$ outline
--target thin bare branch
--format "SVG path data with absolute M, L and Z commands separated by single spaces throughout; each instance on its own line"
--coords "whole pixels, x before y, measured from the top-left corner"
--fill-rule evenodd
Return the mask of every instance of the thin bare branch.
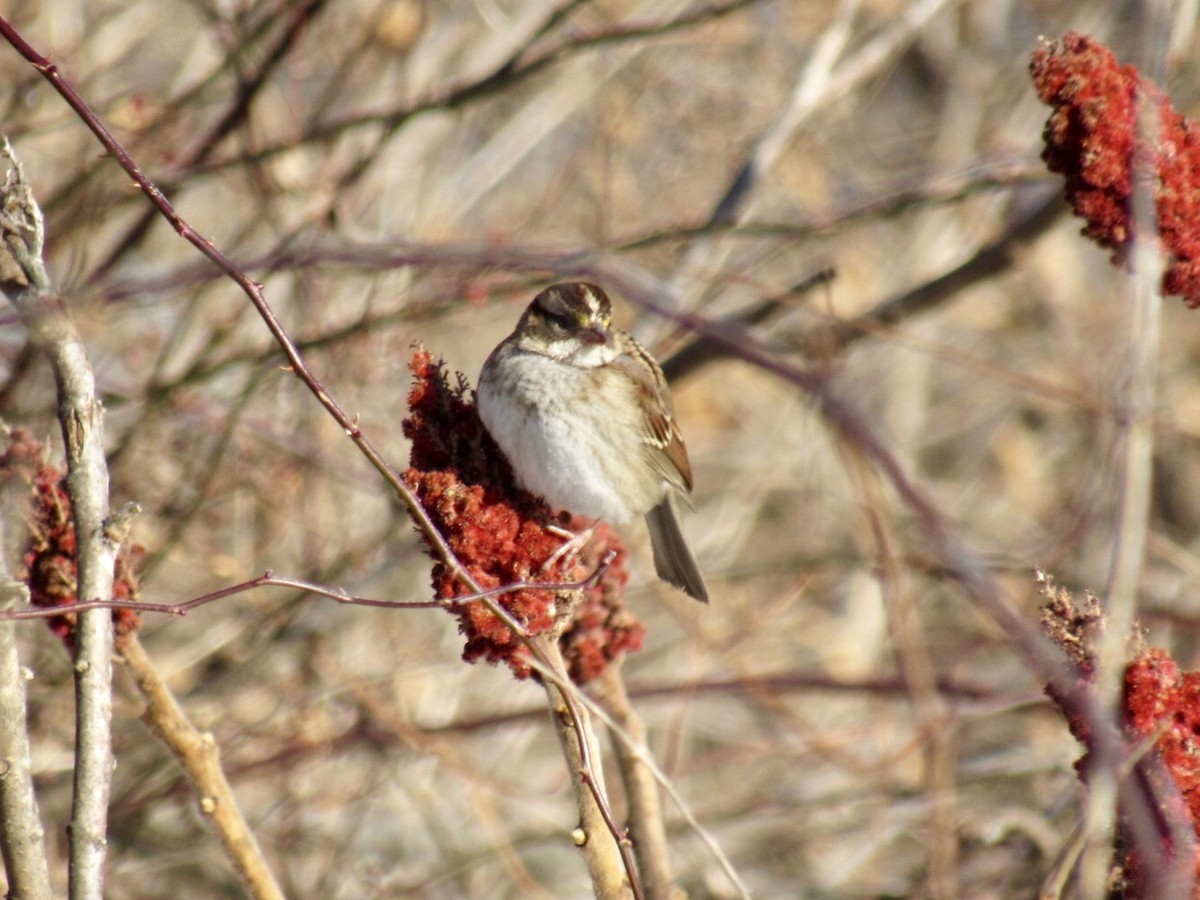
M 32 782 L 32 770 L 26 713 L 26 672 L 20 664 L 14 624 L 0 622 L 0 851 L 3 855 L 10 895 L 25 900 L 48 900 L 53 897 L 44 843 L 44 831 Z M 0 556 L 0 612 L 27 598 L 27 588 L 11 580 Z
M 1123 436 L 1116 494 L 1116 526 L 1105 598 L 1106 627 L 1099 640 L 1096 680 L 1096 698 L 1113 723 L 1122 724 L 1129 637 L 1133 632 L 1149 525 L 1155 412 L 1164 262 L 1159 240 L 1153 183 L 1157 180 L 1155 154 L 1162 125 L 1156 104 L 1142 97 L 1138 110 L 1137 128 L 1140 134 L 1133 153 L 1131 177 L 1134 233 L 1124 364 L 1117 425 Z M 1084 813 L 1084 846 L 1079 867 L 1080 889 L 1085 896 L 1105 890 L 1112 864 L 1116 821 L 1122 811 L 1130 824 L 1134 841 L 1147 860 L 1161 860 L 1160 808 L 1119 802 L 1131 792 L 1121 771 L 1125 761 L 1106 747 L 1097 749 L 1086 776 L 1088 788 Z M 1163 10 L 1152 3 L 1143 26 L 1143 73 L 1161 75 L 1162 65 L 1145 68 L 1153 60 L 1166 61 L 1159 42 L 1166 33 Z M 1147 862 L 1147 896 L 1174 896 L 1166 887 L 1176 875 L 1172 866 Z M 1175 841 L 1178 854 L 1190 863 L 1195 855 L 1183 853 Z
M 790 100 L 773 122 L 759 134 L 724 192 L 714 205 L 708 220 L 709 224 L 731 224 L 743 221 L 755 212 L 759 200 L 758 191 L 764 177 L 778 161 L 799 128 L 819 110 L 838 100 L 876 74 L 910 44 L 929 20 L 957 0 L 917 0 L 907 6 L 891 25 L 848 57 L 842 58 L 852 34 L 851 26 L 860 4 L 855 0 L 840 3 L 838 13 L 815 46 L 807 66 L 795 82 Z M 694 285 L 706 286 L 729 252 L 730 244 L 711 240 L 699 240 L 691 246 L 672 279 L 673 285 L 680 291 Z
M 1023 214 L 1000 236 L 974 253 L 969 259 L 917 287 L 882 302 L 867 312 L 848 320 L 831 322 L 799 335 L 790 343 L 811 358 L 826 359 L 835 356 L 857 341 L 908 319 L 936 308 L 965 289 L 1012 267 L 1020 250 L 1045 234 L 1062 216 L 1065 210 L 1057 191 L 1037 200 L 1033 208 Z
M 303 580 L 275 575 L 269 571 L 262 576 L 177 603 L 160 603 L 141 601 L 83 601 L 51 607 L 0 610 L 0 621 L 51 618 L 58 615 L 94 609 L 131 609 L 140 612 L 152 612 L 182 617 L 198 607 L 261 587 L 287 587 L 301 592 L 331 599 L 345 605 L 400 609 L 442 608 L 448 605 L 481 601 L 525 590 L 568 591 L 585 589 L 594 585 L 610 567 L 615 554 L 610 552 L 584 580 L 573 582 L 517 582 L 460 596 L 453 600 L 399 601 L 365 598 Z

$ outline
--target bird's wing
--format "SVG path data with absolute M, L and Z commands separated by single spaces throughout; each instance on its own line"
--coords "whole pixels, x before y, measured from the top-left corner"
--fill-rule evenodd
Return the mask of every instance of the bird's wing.
M 685 445 L 674 418 L 673 405 L 665 379 L 656 363 L 633 339 L 629 337 L 629 348 L 615 359 L 615 364 L 633 383 L 636 397 L 643 412 L 643 435 L 650 464 L 663 479 L 680 490 L 690 492 L 692 488 L 692 476 Z

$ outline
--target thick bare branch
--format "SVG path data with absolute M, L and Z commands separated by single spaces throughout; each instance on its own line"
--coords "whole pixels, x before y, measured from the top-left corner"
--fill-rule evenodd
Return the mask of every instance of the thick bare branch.
M 198 799 L 200 811 L 213 825 L 225 851 L 251 895 L 262 900 L 273 900 L 284 896 L 264 858 L 254 835 L 247 824 L 221 766 L 218 748 L 211 734 L 200 733 L 189 721 L 143 648 L 135 633 L 122 646 L 119 658 L 133 677 L 147 705 L 142 718 L 149 728 L 167 747 L 186 773 Z
M 16 309 L 35 344 L 49 359 L 57 387 L 58 413 L 68 465 L 67 488 L 73 507 L 78 545 L 77 555 L 78 595 L 90 599 L 111 598 L 117 543 L 106 534 L 109 477 L 103 444 L 103 408 L 96 395 L 93 373 L 83 344 L 60 298 L 54 293 L 41 258 L 43 235 L 42 216 L 6 139 L 0 147 L 4 162 L 3 205 L 0 214 L 0 288 Z M 106 847 L 107 813 L 112 767 L 111 734 L 112 616 L 107 610 L 91 610 L 80 615 L 75 635 L 76 729 L 74 800 L 70 830 L 70 893 L 73 898 L 101 898 Z
M 648 900 L 676 900 L 684 894 L 674 883 L 657 781 L 643 760 L 647 754 L 645 726 L 630 702 L 619 665 L 613 664 L 605 670 L 598 681 L 599 693 L 598 700 L 611 717 L 624 730 L 625 735 L 613 734 L 612 744 L 624 786 L 629 810 L 629 827 L 633 841 L 633 848 Z
M 598 900 L 613 900 L 638 896 L 626 875 L 627 870 L 622 858 L 622 848 L 614 837 L 614 828 L 606 808 L 599 800 L 606 794 L 599 763 L 600 753 L 587 711 L 580 705 L 575 703 L 555 684 L 547 680 L 545 685 L 557 736 L 567 763 L 576 802 L 580 812 L 580 821 L 575 833 L 575 842 L 584 856 Z M 558 671 L 566 672 L 556 640 L 538 641 L 545 655 L 551 660 Z

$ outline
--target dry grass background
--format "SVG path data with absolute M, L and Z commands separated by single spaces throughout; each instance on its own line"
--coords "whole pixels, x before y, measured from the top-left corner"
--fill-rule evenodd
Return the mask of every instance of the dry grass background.
M 531 76 L 438 104 L 528 44 L 525 56 L 620 26 L 669 21 L 696 9 L 676 0 L 575 4 L 539 38 L 554 4 L 538 0 L 343 2 L 181 0 L 22 2 L 0 8 L 73 81 L 193 224 L 252 271 L 326 385 L 398 465 L 408 456 L 401 434 L 410 346 L 416 339 L 471 377 L 548 274 L 504 265 L 506 249 L 557 248 L 593 250 L 672 285 L 664 300 L 707 318 L 733 314 L 832 265 L 835 280 L 784 305 L 758 332 L 785 360 L 818 364 L 793 350 L 813 328 L 864 312 L 965 262 L 1058 184 L 1038 164 L 1043 110 L 1025 76 L 1036 38 L 1076 27 L 1133 54 L 1138 13 L 1099 2 L 762 2 L 659 34 L 571 49 Z M 713 590 L 708 609 L 653 581 L 645 535 L 634 528 L 632 605 L 648 626 L 647 646 L 623 666 L 658 760 L 758 897 L 1031 897 L 1078 817 L 1077 747 L 1000 630 L 931 564 L 918 524 L 865 473 L 797 387 L 739 360 L 710 360 L 674 386 L 698 487 L 684 524 Z M 567 837 L 575 816 L 540 692 L 497 669 L 464 666 L 450 616 L 349 607 L 266 589 L 145 626 L 144 642 L 196 721 L 215 733 L 236 792 L 290 897 L 588 897 L 586 873 Z M 0 52 L 2 118 L 47 214 L 48 258 L 86 337 L 108 409 L 114 499 L 143 505 L 133 536 L 150 551 L 145 599 L 179 601 L 271 569 L 375 597 L 425 599 L 429 569 L 411 526 L 343 435 L 288 373 L 240 292 L 211 273 L 163 221 L 128 242 L 147 205 L 38 75 L 11 52 Z M 1038 613 L 1037 565 L 1073 587 L 1103 589 L 1111 558 L 1117 432 L 1112 403 L 1126 373 L 1128 285 L 1064 215 L 1005 267 L 823 362 L 1031 619 Z M 1196 667 L 1197 628 L 1200 317 L 1168 299 L 1163 310 L 1153 525 L 1138 614 L 1151 639 Z M 240 890 L 174 764 L 138 720 L 139 702 L 119 671 L 108 897 L 237 896 Z M 34 760 L 52 856 L 62 864 L 71 785 L 72 698 L 68 657 L 40 625 L 26 623 Z M 10 313 L 0 329 L 0 415 L 53 436 L 53 384 Z M 742 221 L 781 227 L 694 234 L 765 134 L 777 149 L 752 186 Z M 1185 0 L 1173 21 L 1167 83 L 1178 109 L 1196 115 L 1196 2 Z M 676 871 L 693 897 L 730 896 L 730 884 L 669 804 Z M 934 10 L 869 77 L 852 81 L 845 64 L 926 7 Z M 665 359 L 681 340 L 671 326 L 627 303 L 618 315 Z M 786 125 L 797 86 L 811 90 L 811 113 Z M 250 102 L 213 138 L 242 91 Z M 367 247 L 355 262 L 319 251 Z M 279 37 L 307 9 L 293 41 Z

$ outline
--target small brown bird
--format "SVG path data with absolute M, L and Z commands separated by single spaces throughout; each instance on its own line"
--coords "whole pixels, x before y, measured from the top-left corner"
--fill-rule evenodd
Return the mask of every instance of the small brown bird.
M 675 518 L 671 495 L 692 490 L 692 478 L 685 446 L 676 423 L 669 390 L 659 366 L 630 335 L 611 326 L 611 301 L 600 287 L 583 281 L 552 285 L 534 298 L 512 333 L 493 350 L 480 372 L 477 393 L 479 416 L 504 453 L 521 485 L 556 508 L 618 524 L 646 515 L 658 576 L 700 601 L 708 602 L 707 588 Z

